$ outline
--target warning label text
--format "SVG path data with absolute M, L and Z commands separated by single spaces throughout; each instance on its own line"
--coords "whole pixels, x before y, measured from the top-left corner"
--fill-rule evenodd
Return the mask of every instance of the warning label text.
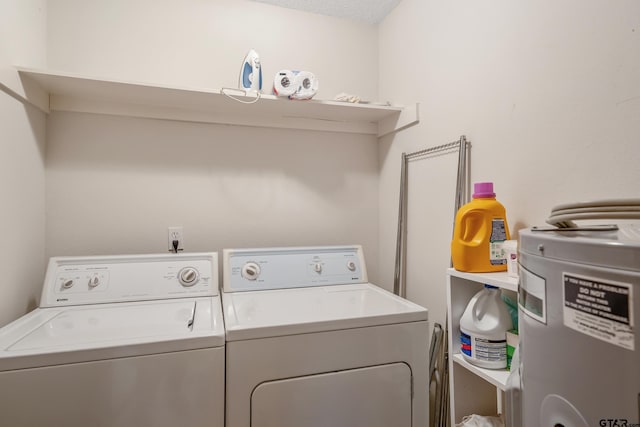
M 564 322 L 566 326 L 602 340 L 630 349 L 634 349 L 633 336 L 632 289 L 630 284 L 607 281 L 567 274 L 563 274 L 564 297 Z

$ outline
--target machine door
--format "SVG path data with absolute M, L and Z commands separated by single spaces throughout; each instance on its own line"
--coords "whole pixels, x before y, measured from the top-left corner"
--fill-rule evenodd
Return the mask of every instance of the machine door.
M 265 382 L 256 387 L 252 394 L 251 409 L 251 427 L 257 427 L 327 427 L 411 427 L 411 413 L 412 379 L 410 367 L 403 362 L 384 365 Z

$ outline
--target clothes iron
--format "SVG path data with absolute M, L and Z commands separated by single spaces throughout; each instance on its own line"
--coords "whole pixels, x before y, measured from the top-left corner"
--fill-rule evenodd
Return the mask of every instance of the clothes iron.
M 240 73 L 239 80 L 239 88 L 248 91 L 260 92 L 262 88 L 262 74 L 260 60 L 258 53 L 255 50 L 251 49 L 244 59 Z

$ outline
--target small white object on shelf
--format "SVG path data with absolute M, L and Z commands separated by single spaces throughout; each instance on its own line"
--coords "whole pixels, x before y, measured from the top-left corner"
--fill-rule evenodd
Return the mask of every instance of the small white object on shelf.
M 502 248 L 505 254 L 507 262 L 507 273 L 509 277 L 518 278 L 518 240 L 507 240 L 502 243 Z

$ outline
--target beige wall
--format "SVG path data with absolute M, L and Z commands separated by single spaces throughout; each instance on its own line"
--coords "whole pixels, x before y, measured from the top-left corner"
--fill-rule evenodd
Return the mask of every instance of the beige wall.
M 0 89 L 10 91 L 19 95 L 24 94 L 21 82 L 14 66 L 28 65 L 34 67 L 46 67 L 46 36 L 47 0 L 0 0 Z
M 471 181 L 494 181 L 498 199 L 506 206 L 509 223 L 513 230 L 542 223 L 555 204 L 602 198 L 638 197 L 640 142 L 640 3 L 631 0 L 609 3 L 593 0 L 522 2 L 500 1 L 489 2 L 404 0 L 380 26 L 380 97 L 396 95 L 398 100 L 421 102 L 422 124 L 380 143 L 380 234 L 381 280 L 391 280 L 393 267 L 400 153 L 449 142 L 464 134 L 471 140 Z M 410 212 L 409 294 L 431 309 L 430 318 L 444 323 L 444 269 L 448 266 L 451 222 L 433 221 L 426 213 L 440 205 L 440 217 L 452 218 L 454 183 L 450 181 L 456 158 L 445 161 L 426 160 L 411 167 L 432 179 L 414 182 Z
M 253 48 L 260 54 L 263 70 L 264 89 L 270 94 L 275 73 L 283 68 L 313 71 L 320 82 L 317 99 L 331 99 L 340 92 L 350 92 L 370 100 L 377 98 L 377 27 L 352 21 L 297 11 L 246 0 L 113 0 L 107 1 L 49 0 L 48 27 L 48 63 L 52 69 L 133 81 L 162 83 L 185 87 L 210 88 L 237 87 L 241 63 L 249 49 Z
M 44 269 L 44 233 L 45 219 L 44 168 L 45 131 L 46 121 L 44 114 L 22 103 L 11 95 L 22 92 L 22 86 L 12 65 L 28 61 L 42 66 L 45 56 L 45 44 L 44 40 L 46 9 L 45 1 L 2 1 L 0 8 L 0 191 L 1 199 L 0 220 L 3 230 L 3 243 L 0 247 L 0 270 L 2 274 L 0 281 L 0 327 L 35 307 L 40 292 Z
M 377 259 L 377 224 L 378 184 L 376 143 L 371 136 L 202 124 L 75 113 L 53 113 L 49 118 L 47 149 L 47 255 L 103 254 L 163 252 L 167 250 L 167 226 L 184 226 L 186 251 L 212 251 L 230 247 L 307 245 L 363 243 L 367 256 Z M 378 272 L 373 261 L 369 267 L 374 277 Z
M 21 103 L 0 90 L 0 183 L 0 192 L 2 199 L 0 214 L 0 222 L 3 228 L 3 243 L 0 247 L 0 269 L 2 276 L 0 283 L 0 327 L 35 307 L 41 291 L 45 261 L 45 214 L 44 159 L 46 118 L 43 113 Z

